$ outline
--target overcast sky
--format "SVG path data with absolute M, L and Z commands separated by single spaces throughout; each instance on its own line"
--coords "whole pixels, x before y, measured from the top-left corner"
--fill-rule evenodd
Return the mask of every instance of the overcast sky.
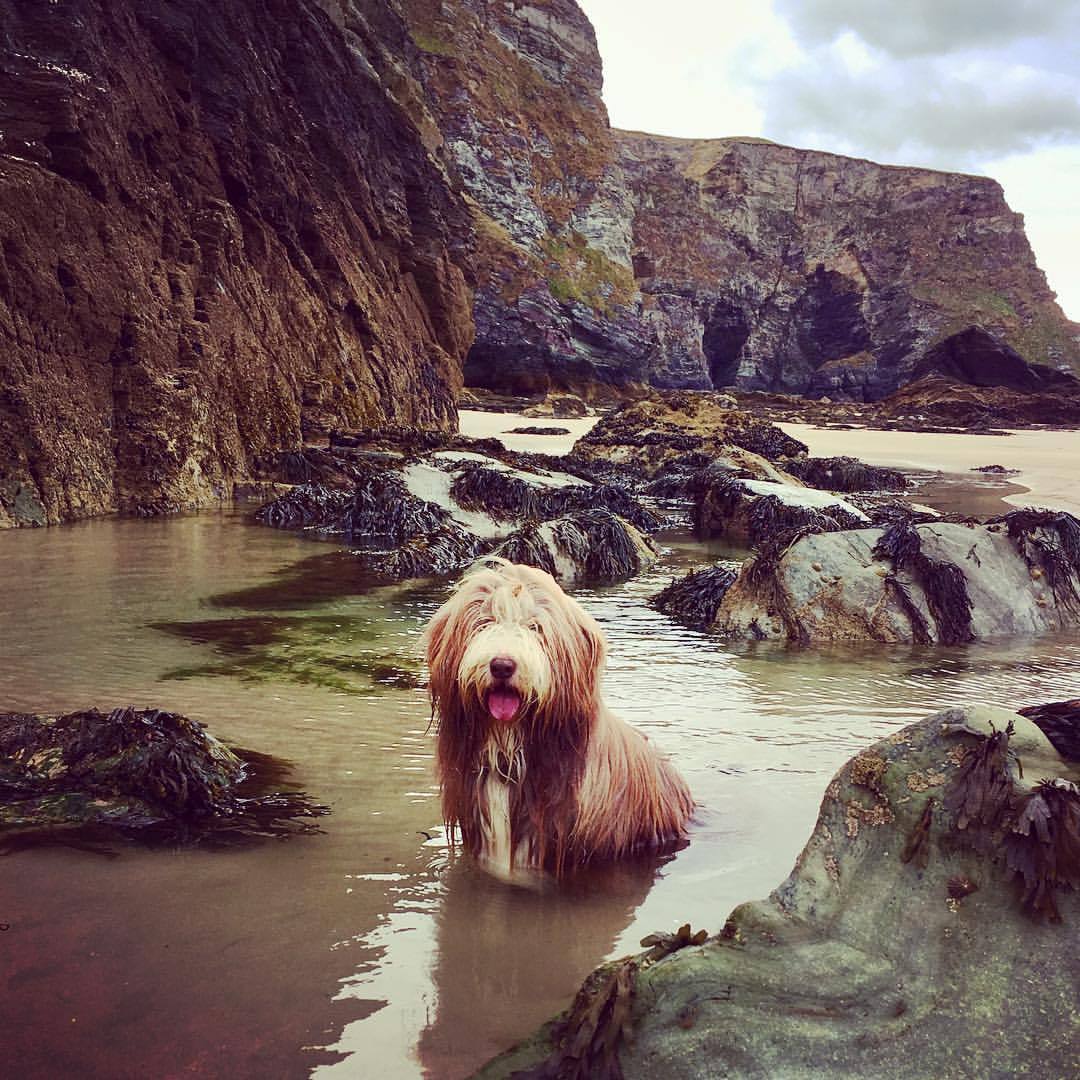
M 761 136 L 792 145 L 866 157 L 879 161 L 985 174 L 1002 182 L 1011 207 L 1025 215 L 1029 240 L 1067 315 L 1080 321 L 1080 4 L 1080 0 L 814 0 L 582 0 L 578 0 L 595 26 L 604 67 L 605 98 L 613 126 L 684 137 Z

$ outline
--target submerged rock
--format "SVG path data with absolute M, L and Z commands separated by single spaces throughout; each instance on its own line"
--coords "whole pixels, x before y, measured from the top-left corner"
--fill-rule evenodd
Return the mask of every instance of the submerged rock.
M 802 642 L 874 640 L 878 641 L 950 644 L 1027 634 L 1080 625 L 1080 522 L 1067 513 L 1019 509 L 987 525 L 947 522 L 916 525 L 904 519 L 884 530 L 872 529 L 782 537 L 765 546 L 743 566 L 717 612 L 716 628 L 739 637 L 785 639 Z
M 768 898 L 736 907 L 716 936 L 699 945 L 686 933 L 668 949 L 652 948 L 645 954 L 609 965 L 590 976 L 573 1009 L 482 1070 L 480 1077 L 570 1076 L 589 1047 L 606 1046 L 608 1075 L 641 1078 L 880 1076 L 953 1080 L 979 1075 L 1073 1075 L 1079 1060 L 1075 942 L 1080 915 L 1080 773 L 1059 757 L 1034 723 L 1003 710 L 974 707 L 947 711 L 901 730 L 853 757 L 828 785 L 814 831 L 789 877 Z M 587 1045 L 570 1037 L 583 1029 L 583 1010 L 592 1005 Z
M 20 842 L 29 837 L 65 836 L 76 830 L 170 842 L 229 841 L 306 830 L 296 819 L 328 813 L 300 792 L 268 791 L 260 776 L 268 782 L 280 782 L 284 764 L 266 756 L 227 747 L 195 721 L 166 711 L 119 708 L 107 713 L 89 710 L 53 717 L 13 713 L 0 713 L 0 843 Z

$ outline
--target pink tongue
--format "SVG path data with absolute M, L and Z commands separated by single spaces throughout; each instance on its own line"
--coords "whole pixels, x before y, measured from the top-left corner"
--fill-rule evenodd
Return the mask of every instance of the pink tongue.
M 511 689 L 492 689 L 487 696 L 487 706 L 490 714 L 499 721 L 507 721 L 513 718 L 518 709 L 521 699 L 519 694 Z

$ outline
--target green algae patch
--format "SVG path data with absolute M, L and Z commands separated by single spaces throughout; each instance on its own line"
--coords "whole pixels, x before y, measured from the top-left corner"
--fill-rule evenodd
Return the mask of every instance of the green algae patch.
M 376 629 L 369 620 L 337 615 L 259 616 L 151 624 L 152 628 L 213 649 L 222 658 L 175 667 L 159 676 L 164 681 L 212 677 L 234 678 L 247 683 L 284 682 L 358 695 L 369 695 L 390 688 L 416 688 L 423 685 L 419 660 L 411 667 L 401 655 L 368 650 L 362 647 L 376 639 Z M 350 646 L 360 645 L 357 652 L 348 651 Z

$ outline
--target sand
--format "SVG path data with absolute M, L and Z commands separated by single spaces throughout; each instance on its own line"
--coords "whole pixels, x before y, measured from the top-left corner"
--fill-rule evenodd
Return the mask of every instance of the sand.
M 1005 495 L 1004 500 L 1013 505 L 1030 505 L 1065 510 L 1080 515 L 1080 431 L 1023 430 L 1003 436 L 886 431 L 859 429 L 845 430 L 823 429 L 801 424 L 778 424 L 784 431 L 806 443 L 814 456 L 850 455 L 870 464 L 909 469 L 933 470 L 976 477 L 971 471 L 973 467 L 996 463 L 1021 472 L 1007 479 L 1026 490 Z
M 463 409 L 459 413 L 459 429 L 462 434 L 474 437 L 497 437 L 508 450 L 519 452 L 539 452 L 558 456 L 569 453 L 574 443 L 591 429 L 600 419 L 596 416 L 568 419 L 536 418 L 527 417 L 517 413 L 500 413 Z M 553 427 L 569 429 L 569 435 L 517 435 L 507 434 L 508 430 L 522 426 Z

